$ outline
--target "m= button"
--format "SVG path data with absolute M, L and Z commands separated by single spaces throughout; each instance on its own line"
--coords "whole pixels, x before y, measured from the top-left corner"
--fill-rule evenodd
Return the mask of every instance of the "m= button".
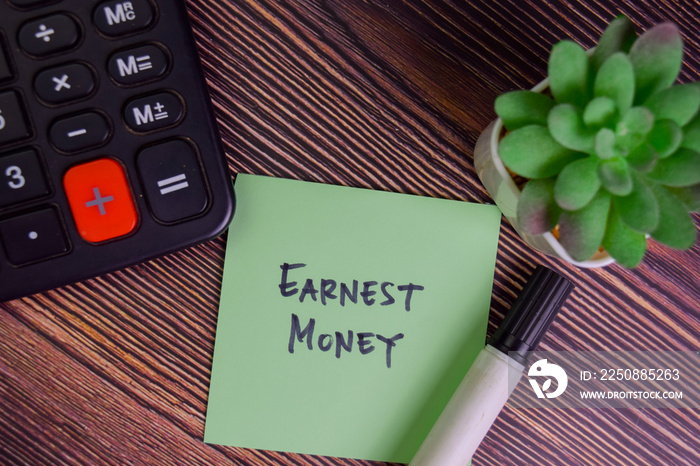
M 155 45 L 145 45 L 118 52 L 110 56 L 108 63 L 108 70 L 113 80 L 122 85 L 132 85 L 139 84 L 160 78 L 167 72 L 169 65 L 169 61 L 168 56 L 164 50 Z

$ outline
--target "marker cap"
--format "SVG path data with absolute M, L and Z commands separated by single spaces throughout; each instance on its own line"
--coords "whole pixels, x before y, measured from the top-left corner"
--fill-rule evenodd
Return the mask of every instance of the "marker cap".
M 537 267 L 506 315 L 504 321 L 486 343 L 526 366 L 526 356 L 528 352 L 534 351 L 565 301 L 574 288 L 571 282 L 559 274 L 541 265 Z

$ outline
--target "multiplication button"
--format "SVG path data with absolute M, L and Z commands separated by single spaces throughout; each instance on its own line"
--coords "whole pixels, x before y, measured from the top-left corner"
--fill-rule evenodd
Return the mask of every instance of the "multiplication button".
M 41 71 L 36 77 L 34 81 L 34 87 L 37 94 L 42 100 L 51 104 L 58 104 L 83 98 L 91 94 L 95 87 L 95 79 L 93 73 L 86 65 L 79 63 L 70 63 Z
M 0 222 L 0 237 L 7 257 L 10 263 L 16 266 L 20 266 L 60 255 L 68 251 L 69 247 L 58 213 L 52 208 L 47 208 L 42 210 L 21 215 Z
M 164 223 L 178 222 L 202 213 L 208 205 L 208 196 L 198 158 L 194 149 L 190 144 L 182 140 L 173 140 L 144 148 L 137 156 L 137 165 L 149 206 L 154 217 Z

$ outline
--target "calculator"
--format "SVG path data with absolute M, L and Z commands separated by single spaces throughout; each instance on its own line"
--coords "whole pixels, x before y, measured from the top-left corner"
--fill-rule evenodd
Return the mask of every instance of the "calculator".
M 0 241 L 0 302 L 69 284 L 150 259 L 218 236 L 229 225 L 235 206 L 232 183 L 184 4 L 181 0 L 0 0 Z

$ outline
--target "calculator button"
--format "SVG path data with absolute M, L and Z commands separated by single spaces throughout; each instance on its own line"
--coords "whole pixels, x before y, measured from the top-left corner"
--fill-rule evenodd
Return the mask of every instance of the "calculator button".
M 78 63 L 73 63 L 47 69 L 40 72 L 36 77 L 34 81 L 35 90 L 38 96 L 46 102 L 53 104 L 65 103 L 66 102 L 88 96 L 95 89 L 95 78 L 91 70 L 86 65 Z
M 35 56 L 43 56 L 69 49 L 76 45 L 80 38 L 80 30 L 77 24 L 70 16 L 63 14 L 56 14 L 30 21 L 24 24 L 20 29 L 18 38 L 20 46 L 28 53 Z
M 22 152 L 0 157 L 0 207 L 5 206 L 48 195 L 49 191 L 37 153 L 33 150 L 27 150 Z
M 161 48 L 154 45 L 145 45 L 115 53 L 109 58 L 108 65 L 108 70 L 112 78 L 119 84 L 128 85 L 138 84 L 159 78 L 166 73 L 169 63 L 168 56 Z
M 138 216 L 126 175 L 120 163 L 110 158 L 103 158 L 72 167 L 64 174 L 63 184 L 78 231 L 82 238 L 89 242 L 97 243 L 126 235 L 135 229 L 138 221 Z
M 55 147 L 61 151 L 70 153 L 102 145 L 107 142 L 110 135 L 110 125 L 106 118 L 100 114 L 95 112 L 89 112 L 60 119 L 53 123 L 49 132 L 51 140 Z
M 31 136 L 31 132 L 27 122 L 26 115 L 24 108 L 17 94 L 13 91 L 0 93 L 0 145 L 20 140 L 25 139 Z
M 19 266 L 57 256 L 68 251 L 68 243 L 58 214 L 52 207 L 42 210 L 21 215 L 0 222 L 0 235 L 7 258 L 12 265 Z
M 198 215 L 204 211 L 208 203 L 208 198 L 198 158 L 192 146 L 183 140 L 175 140 L 147 147 L 137 155 L 137 166 L 152 214 L 158 220 L 165 223 L 175 222 Z
M 13 76 L 13 74 L 10 65 L 9 59 L 5 49 L 4 44 L 3 36 L 0 34 L 0 81 L 10 80 Z
M 148 132 L 172 126 L 179 123 L 184 113 L 184 107 L 180 98 L 174 94 L 169 92 L 162 92 L 160 93 L 138 98 L 131 101 L 127 104 L 124 113 L 124 117 L 127 124 L 131 129 L 137 132 Z
M 10 3 L 17 6 L 22 7 L 28 7 L 37 6 L 43 4 L 51 3 L 57 1 L 55 0 L 10 0 Z
M 93 16 L 93 20 L 98 30 L 104 34 L 113 37 L 128 34 L 142 30 L 150 26 L 155 17 L 154 10 L 152 6 L 148 0 L 131 0 L 113 1 L 114 0 L 100 3 L 95 10 Z

